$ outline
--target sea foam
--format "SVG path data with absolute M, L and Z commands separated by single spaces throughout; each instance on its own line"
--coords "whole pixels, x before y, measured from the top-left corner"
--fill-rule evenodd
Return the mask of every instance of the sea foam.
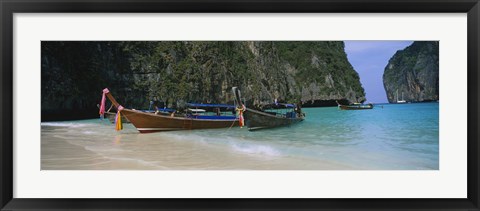
M 251 155 L 258 155 L 277 156 L 281 156 L 281 153 L 273 148 L 269 146 L 259 145 L 252 145 L 242 146 L 235 144 L 233 146 L 232 144 L 232 149 L 237 152 L 243 153 Z
M 83 127 L 87 126 L 87 124 L 75 123 L 70 123 L 54 122 L 42 122 L 41 125 L 42 126 L 60 127 L 71 127 L 76 128 Z

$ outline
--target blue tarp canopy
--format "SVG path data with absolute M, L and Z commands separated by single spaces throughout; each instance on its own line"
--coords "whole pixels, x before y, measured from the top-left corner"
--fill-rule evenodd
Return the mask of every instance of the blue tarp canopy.
M 172 112 L 177 111 L 175 109 L 167 108 L 162 108 L 157 110 L 167 112 Z
M 209 104 L 193 103 L 187 103 L 187 106 L 190 107 L 196 107 L 213 108 L 230 108 L 234 109 L 235 107 L 234 105 L 222 104 Z
M 297 107 L 293 104 L 281 104 L 288 108 L 294 108 Z

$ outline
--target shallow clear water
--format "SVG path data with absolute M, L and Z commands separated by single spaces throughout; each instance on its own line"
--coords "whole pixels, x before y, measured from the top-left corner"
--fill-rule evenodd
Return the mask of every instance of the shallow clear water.
M 305 121 L 291 126 L 250 132 L 245 128 L 230 128 L 210 130 L 177 131 L 146 134 L 139 134 L 132 125 L 125 124 L 125 129 L 120 132 L 114 131 L 114 125 L 100 119 L 62 122 L 50 122 L 42 123 L 42 169 L 314 169 L 380 169 L 384 170 L 405 169 L 439 169 L 439 103 L 419 103 L 417 104 L 393 104 L 377 105 L 373 110 L 343 111 L 335 107 L 315 108 L 303 108 L 306 115 Z M 71 161 L 68 154 L 75 155 L 75 153 L 83 153 L 77 160 Z M 67 149 L 71 145 L 76 149 Z M 70 144 L 64 146 L 64 142 Z

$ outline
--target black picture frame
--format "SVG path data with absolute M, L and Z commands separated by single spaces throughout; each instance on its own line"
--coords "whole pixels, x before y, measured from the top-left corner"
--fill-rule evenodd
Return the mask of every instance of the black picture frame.
M 479 210 L 479 146 L 478 141 L 479 79 L 479 20 L 480 6 L 478 0 L 410 0 L 406 1 L 396 0 L 339 0 L 335 1 L 327 0 L 217 0 L 91 0 L 87 1 L 73 0 L 0 0 L 1 20 L 1 38 L 0 45 L 3 53 L 0 58 L 1 70 L 0 96 L 1 100 L 0 127 L 1 140 L 0 149 L 0 207 L 4 210 L 64 210 L 68 209 L 89 210 L 117 210 L 122 209 L 145 210 L 193 210 L 197 209 L 210 210 L 270 210 L 274 209 L 291 210 L 322 209 L 327 210 L 355 210 L 359 209 L 370 210 L 374 209 L 393 210 L 439 210 Z M 464 199 L 35 199 L 13 198 L 13 126 L 13 76 L 13 13 L 85 13 L 116 13 L 120 12 L 151 13 L 159 12 L 164 13 L 183 13 L 192 12 L 197 13 L 210 12 L 215 13 L 222 12 L 235 13 L 260 12 L 273 13 L 277 12 L 298 13 L 449 13 L 467 13 L 468 23 L 468 174 L 468 197 Z

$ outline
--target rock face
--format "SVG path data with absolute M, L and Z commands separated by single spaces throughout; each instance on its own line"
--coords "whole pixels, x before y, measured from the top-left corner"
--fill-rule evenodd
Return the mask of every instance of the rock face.
M 417 41 L 403 50 L 397 51 L 385 68 L 383 79 L 384 87 L 387 94 L 388 101 L 391 103 L 397 103 L 397 91 L 398 93 L 398 100 L 402 100 L 402 92 L 403 94 L 403 99 L 408 102 L 422 102 L 435 101 L 439 100 L 439 42 L 435 41 Z
M 221 103 L 230 103 L 234 100 L 231 91 L 232 86 L 239 87 L 248 105 L 271 103 L 276 99 L 280 102 L 303 102 L 304 106 L 336 105 L 335 100 L 343 102 L 365 102 L 365 94 L 357 74 L 347 59 L 343 42 L 331 42 L 229 41 L 213 41 L 137 42 L 63 42 L 43 41 L 42 46 L 42 95 L 42 120 L 59 119 L 63 116 L 70 116 L 74 113 L 90 113 L 95 117 L 102 89 L 108 87 L 120 103 L 128 108 L 148 108 L 150 100 L 155 99 L 166 102 L 169 107 L 177 107 L 186 102 Z

